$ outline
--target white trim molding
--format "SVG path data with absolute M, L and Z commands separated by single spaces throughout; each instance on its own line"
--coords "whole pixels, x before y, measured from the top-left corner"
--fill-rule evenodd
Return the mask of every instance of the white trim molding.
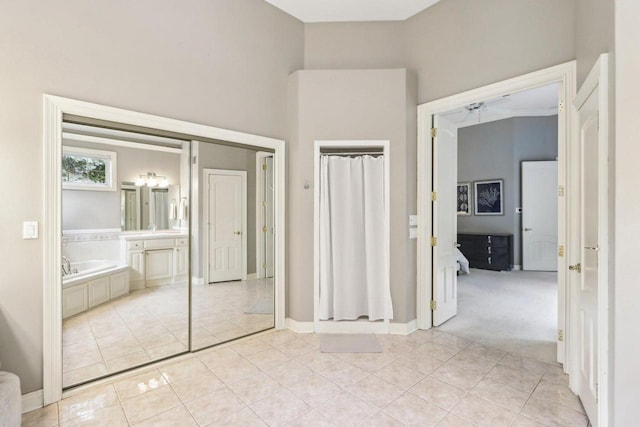
M 286 318 L 287 329 L 297 333 L 368 333 L 401 335 L 409 335 L 417 330 L 417 323 L 416 319 L 406 323 L 391 323 L 385 326 L 383 322 L 356 321 L 340 322 L 322 322 L 321 327 L 317 329 L 314 322 L 305 322 L 297 321 L 291 318 Z M 332 327 L 331 325 L 338 325 L 342 323 L 346 325 L 345 327 L 337 326 Z
M 43 255 L 44 261 L 43 278 L 43 404 L 47 405 L 62 399 L 62 321 L 61 246 L 62 242 L 61 199 L 62 190 L 61 165 L 63 131 L 62 126 L 64 114 L 183 134 L 193 140 L 204 138 L 230 142 L 272 151 L 274 155 L 275 199 L 275 276 L 274 280 L 275 302 L 275 329 L 285 329 L 285 286 L 286 274 L 285 255 L 286 243 L 285 239 L 286 207 L 285 203 L 286 185 L 285 175 L 286 153 L 285 141 L 281 140 L 137 112 L 46 94 L 43 97 L 43 155 L 44 168 L 43 179 L 44 207 L 43 230 Z
M 417 150 L 418 158 L 417 179 L 418 231 L 417 254 L 417 322 L 420 329 L 432 328 L 432 314 L 429 302 L 432 298 L 432 269 L 431 246 L 428 242 L 433 233 L 430 194 L 432 190 L 432 142 L 431 131 L 433 116 L 473 103 L 496 98 L 519 91 L 543 86 L 553 83 L 559 83 L 558 136 L 558 184 L 561 189 L 567 190 L 567 171 L 569 167 L 568 146 L 574 131 L 575 121 L 575 111 L 570 102 L 576 94 L 576 61 L 562 64 L 475 89 L 423 104 L 418 106 L 418 143 Z M 567 331 L 568 315 L 566 257 L 558 256 L 558 329 Z M 560 196 L 558 206 L 558 245 L 567 245 L 568 203 L 566 197 Z M 563 364 L 568 358 L 566 344 L 567 340 L 566 331 L 564 341 L 557 341 L 557 360 Z
M 44 397 L 43 389 L 38 390 L 21 395 L 22 403 L 22 414 L 44 407 Z

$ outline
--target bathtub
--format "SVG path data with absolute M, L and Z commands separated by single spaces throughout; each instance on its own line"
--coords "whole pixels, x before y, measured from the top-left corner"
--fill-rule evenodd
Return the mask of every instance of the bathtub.
M 88 281 L 108 275 L 124 271 L 129 268 L 127 266 L 119 265 L 107 260 L 88 260 L 86 261 L 70 262 L 72 274 L 66 275 L 62 277 L 63 289 L 75 285 L 79 283 Z
M 129 266 L 121 265 L 105 260 L 89 260 L 80 262 L 71 262 L 71 269 L 74 273 L 62 277 L 62 299 L 63 319 L 88 310 L 93 307 L 129 293 Z

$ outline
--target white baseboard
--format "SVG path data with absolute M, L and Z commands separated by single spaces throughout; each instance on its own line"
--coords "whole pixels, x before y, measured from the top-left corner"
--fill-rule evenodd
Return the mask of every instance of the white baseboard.
M 300 322 L 290 318 L 286 318 L 286 328 L 297 333 L 368 333 L 385 334 L 408 335 L 417 330 L 417 320 L 415 319 L 407 323 L 397 323 L 375 322 L 364 321 L 338 322 L 322 321 L 318 327 L 312 322 Z
M 204 279 L 205 278 L 201 277 L 192 276 L 192 284 L 195 285 L 204 285 Z
M 247 280 L 254 280 L 258 279 L 258 274 L 256 273 L 249 273 L 251 274 L 247 274 Z
M 294 332 L 299 333 L 314 333 L 314 322 L 300 322 L 290 318 L 285 318 L 285 324 L 286 328 Z
M 512 271 L 518 271 L 522 270 L 522 266 L 520 265 L 513 265 L 512 267 Z
M 418 329 L 417 326 L 417 318 L 407 323 L 390 323 L 389 330 L 389 334 L 400 335 L 408 335 L 414 332 Z
M 22 395 L 22 412 L 23 414 L 27 412 L 41 408 L 44 406 L 44 401 L 43 390 L 42 389 L 32 392 Z

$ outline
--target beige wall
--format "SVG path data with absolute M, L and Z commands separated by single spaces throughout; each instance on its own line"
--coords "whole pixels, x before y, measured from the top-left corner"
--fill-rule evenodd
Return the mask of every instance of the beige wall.
M 47 93 L 210 125 L 280 138 L 286 137 L 286 89 L 288 74 L 303 67 L 303 24 L 261 0 L 190 0 L 177 2 L 156 0 L 92 2 L 69 0 L 63 3 L 27 0 L 0 2 L 0 177 L 5 184 L 5 200 L 9 200 L 2 212 L 0 250 L 4 272 L 0 287 L 0 360 L 4 369 L 17 373 L 21 377 L 23 394 L 42 388 L 42 298 L 43 240 L 21 240 L 22 220 L 36 220 L 43 224 L 42 125 L 42 94 Z
M 408 240 L 408 215 L 415 212 L 416 199 L 415 184 L 415 117 L 416 105 L 414 77 L 404 69 L 382 70 L 300 71 L 291 76 L 289 84 L 289 101 L 294 118 L 289 120 L 292 127 L 289 132 L 288 185 L 288 316 L 298 321 L 313 321 L 313 292 L 314 166 L 313 162 L 314 140 L 390 140 L 391 230 L 391 286 L 395 322 L 406 322 L 415 319 L 415 240 Z M 303 188 L 306 182 L 311 184 L 308 189 Z
M 575 53 L 577 61 L 577 75 L 578 87 L 580 87 L 600 54 L 614 51 L 614 0 L 575 0 L 575 14 L 576 18 L 575 27 Z

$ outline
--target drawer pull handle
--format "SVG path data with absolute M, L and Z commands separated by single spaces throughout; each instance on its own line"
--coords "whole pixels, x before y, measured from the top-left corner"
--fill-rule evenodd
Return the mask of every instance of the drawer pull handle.
M 488 263 L 491 264 L 492 262 L 491 257 L 488 257 Z

